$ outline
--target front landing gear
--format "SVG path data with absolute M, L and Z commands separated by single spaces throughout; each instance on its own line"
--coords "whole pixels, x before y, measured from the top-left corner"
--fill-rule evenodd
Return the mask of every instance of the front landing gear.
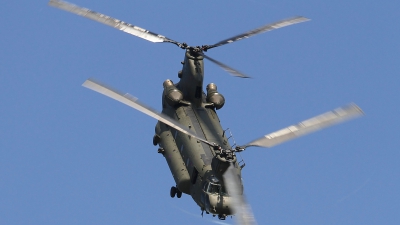
M 218 217 L 219 220 L 225 220 L 226 219 L 226 215 L 224 214 L 219 214 Z
M 176 194 L 177 198 L 181 198 L 182 194 L 182 192 L 177 188 L 173 186 L 172 186 L 170 190 L 170 194 L 171 198 L 174 198 Z

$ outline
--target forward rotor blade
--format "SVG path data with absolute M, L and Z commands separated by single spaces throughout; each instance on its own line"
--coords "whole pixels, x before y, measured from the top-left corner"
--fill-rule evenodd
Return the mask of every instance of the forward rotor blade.
M 244 39 L 244 38 L 248 38 L 254 35 L 269 31 L 287 26 L 303 22 L 309 21 L 310 19 L 300 16 L 282 20 L 274 23 L 268 24 L 253 30 L 249 31 L 245 33 L 241 34 L 235 36 L 221 41 L 215 44 L 208 47 L 208 49 L 216 47 L 227 44 Z
M 256 225 L 256 222 L 250 206 L 247 202 L 241 190 L 242 190 L 241 183 L 236 173 L 233 165 L 231 164 L 227 171 L 223 175 L 224 184 L 227 191 L 232 200 L 232 204 L 234 213 L 236 217 L 237 223 L 239 225 Z
M 167 42 L 175 44 L 180 46 L 180 43 L 173 40 L 169 39 L 164 36 L 154 33 L 139 27 L 114 18 L 108 16 L 91 10 L 86 8 L 80 7 L 63 1 L 57 0 L 50 0 L 48 4 L 51 6 L 73 13 L 77 15 L 91 19 L 109 26 L 113 27 L 122 31 L 138 37 L 152 42 Z
M 137 98 L 127 93 L 122 95 L 122 93 L 90 79 L 88 79 L 81 85 L 87 88 L 109 97 L 127 105 L 149 116 L 154 118 L 179 131 L 190 136 L 211 146 L 215 146 L 215 144 L 201 138 L 196 135 L 185 127 L 184 127 L 176 121 L 165 114 L 159 113 L 155 110 L 147 106 L 140 102 L 139 102 Z
M 244 146 L 245 148 L 250 146 L 267 147 L 271 147 L 290 140 L 304 135 L 321 129 L 341 122 L 361 116 L 365 113 L 355 104 L 353 103 L 342 107 L 341 107 L 325 113 L 309 119 L 295 125 L 290 126 L 281 130 L 268 134 L 263 137 L 253 141 Z
M 230 67 L 212 58 L 208 56 L 203 53 L 203 57 L 207 59 L 216 64 L 229 73 L 234 76 L 244 78 L 250 78 L 250 77 Z

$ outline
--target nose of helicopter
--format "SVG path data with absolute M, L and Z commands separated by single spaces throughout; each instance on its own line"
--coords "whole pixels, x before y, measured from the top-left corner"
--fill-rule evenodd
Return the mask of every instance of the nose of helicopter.
M 208 211 L 213 214 L 224 215 L 224 216 L 233 215 L 232 198 L 228 196 L 220 195 L 208 195 Z

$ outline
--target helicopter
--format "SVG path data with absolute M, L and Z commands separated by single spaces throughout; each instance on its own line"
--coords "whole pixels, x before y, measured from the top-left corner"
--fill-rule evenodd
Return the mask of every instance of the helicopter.
M 363 115 L 363 111 L 354 103 L 340 107 L 296 124 L 268 134 L 243 145 L 230 144 L 229 140 L 231 136 L 223 129 L 216 111 L 222 108 L 225 103 L 225 98 L 218 90 L 216 84 L 211 83 L 206 86 L 206 92 L 203 91 L 204 67 L 204 59 L 211 61 L 232 75 L 243 79 L 250 77 L 206 55 L 207 50 L 244 39 L 262 33 L 298 23 L 309 21 L 306 17 L 298 16 L 272 23 L 263 26 L 218 42 L 212 45 L 193 46 L 170 39 L 164 36 L 125 22 L 85 8 L 61 0 L 50 0 L 49 5 L 96 21 L 154 43 L 171 43 L 186 51 L 182 63 L 182 70 L 178 72 L 179 82 L 175 83 L 168 79 L 163 82 L 162 109 L 161 113 L 146 105 L 130 94 L 121 92 L 93 79 L 86 80 L 82 85 L 87 88 L 109 97 L 133 108 L 157 120 L 153 142 L 154 146 L 159 146 L 157 152 L 164 156 L 175 182 L 169 191 L 170 197 L 182 198 L 182 194 L 190 195 L 200 208 L 202 213 L 211 214 L 224 221 L 227 216 L 235 215 L 238 224 L 257 224 L 251 209 L 244 196 L 244 189 L 241 176 L 241 171 L 245 165 L 236 155 L 250 147 L 262 147 L 269 148 L 282 143 L 341 122 L 358 117 Z

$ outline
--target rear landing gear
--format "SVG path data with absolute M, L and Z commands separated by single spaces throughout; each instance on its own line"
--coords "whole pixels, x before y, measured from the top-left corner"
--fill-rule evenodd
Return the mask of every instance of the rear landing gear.
M 181 198 L 182 194 L 182 192 L 177 189 L 177 198 Z
M 176 187 L 174 187 L 172 186 L 170 190 L 170 194 L 171 198 L 174 198 L 177 192 L 177 191 Z
M 173 186 L 172 186 L 170 190 L 170 194 L 171 198 L 174 198 L 176 194 L 177 198 L 181 198 L 182 194 L 182 192 L 177 188 Z

